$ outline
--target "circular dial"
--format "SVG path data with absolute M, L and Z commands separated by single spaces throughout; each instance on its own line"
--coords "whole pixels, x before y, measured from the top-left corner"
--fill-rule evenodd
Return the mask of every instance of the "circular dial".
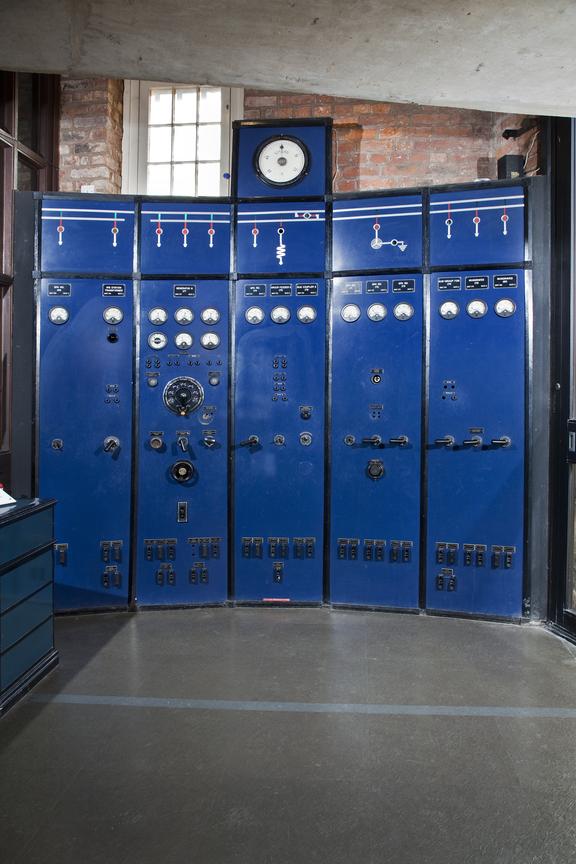
M 446 301 L 441 304 L 439 311 L 442 318 L 449 320 L 454 318 L 458 315 L 459 311 L 459 307 L 457 303 L 453 301 Z
M 248 323 L 255 325 L 262 323 L 265 317 L 264 309 L 254 306 L 247 309 L 245 313 L 245 318 Z
M 291 316 L 290 311 L 287 307 L 283 306 L 275 306 L 272 310 L 270 314 L 271 318 L 274 323 L 280 324 L 284 324 L 289 320 Z
M 150 347 L 156 350 L 162 349 L 166 346 L 167 342 L 167 336 L 163 333 L 158 332 L 154 332 L 149 335 L 148 339 L 148 343 Z
M 497 315 L 501 317 L 509 317 L 515 313 L 516 309 L 516 305 L 514 301 L 508 298 L 502 298 L 496 302 L 494 309 Z
M 200 340 L 202 347 L 208 350 L 212 350 L 216 348 L 220 345 L 220 338 L 218 334 L 211 332 L 202 334 Z
M 207 325 L 213 325 L 217 323 L 220 319 L 220 313 L 217 309 L 211 308 L 203 309 L 200 316 L 203 323 Z
M 414 309 L 412 305 L 407 303 L 398 303 L 395 307 L 393 311 L 396 318 L 401 321 L 405 321 L 411 319 L 414 314 Z
M 356 304 L 346 304 L 342 309 L 340 314 L 343 320 L 348 323 L 353 323 L 357 321 L 360 317 L 361 313 L 360 307 Z
M 181 350 L 187 350 L 192 347 L 193 342 L 193 338 L 191 334 L 184 332 L 176 334 L 174 341 L 177 348 Z
M 120 323 L 123 319 L 124 315 L 123 311 L 119 308 L 115 307 L 107 307 L 103 313 L 103 317 L 105 322 L 110 325 L 115 325 Z
M 192 479 L 195 474 L 195 469 L 193 464 L 186 460 L 179 460 L 170 467 L 170 474 L 175 481 L 180 482 L 186 482 Z
M 166 310 L 162 308 L 157 307 L 149 311 L 148 315 L 148 319 L 153 325 L 158 326 L 164 324 L 167 320 L 168 314 Z
M 55 306 L 50 309 L 48 315 L 50 321 L 55 324 L 59 325 L 63 324 L 67 322 L 69 318 L 69 313 L 67 309 L 59 306 Z
M 373 303 L 368 307 L 367 311 L 367 315 L 370 320 L 375 322 L 379 322 L 383 320 L 386 316 L 387 312 L 386 307 L 381 303 Z
M 312 306 L 307 305 L 300 307 L 297 311 L 297 317 L 300 322 L 305 324 L 313 322 L 317 318 L 317 313 L 316 309 Z
M 177 323 L 183 326 L 190 324 L 194 318 L 194 314 L 192 310 L 186 307 L 182 307 L 175 310 L 174 317 Z
M 163 393 L 163 401 L 167 408 L 174 413 L 182 416 L 186 416 L 200 406 L 204 399 L 204 392 L 201 384 L 196 379 L 184 376 L 173 379 L 167 383 Z
M 487 311 L 487 306 L 486 302 L 480 299 L 475 299 L 468 302 L 467 307 L 467 313 L 473 318 L 479 318 L 484 317 Z
M 309 162 L 309 151 L 302 141 L 293 137 L 282 136 L 270 138 L 262 143 L 257 150 L 255 156 L 255 167 L 260 178 L 270 185 L 279 186 L 288 186 L 298 181 L 307 173 Z

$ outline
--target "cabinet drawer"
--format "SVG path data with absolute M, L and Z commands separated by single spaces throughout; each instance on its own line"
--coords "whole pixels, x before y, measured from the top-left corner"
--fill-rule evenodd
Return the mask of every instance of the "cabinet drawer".
M 48 620 L 22 640 L 0 656 L 0 690 L 5 690 L 30 669 L 37 662 L 50 652 L 53 646 L 53 620 Z
M 0 617 L 0 652 L 4 652 L 40 624 L 45 621 L 52 615 L 53 599 L 52 585 L 50 584 L 8 611 Z
M 53 551 L 49 549 L 43 553 L 0 576 L 0 613 L 4 613 L 13 606 L 31 595 L 52 581 L 53 563 Z
M 21 518 L 16 521 L 0 527 L 0 566 L 5 564 L 23 555 L 40 546 L 53 542 L 53 523 L 52 508 L 48 508 L 35 514 Z

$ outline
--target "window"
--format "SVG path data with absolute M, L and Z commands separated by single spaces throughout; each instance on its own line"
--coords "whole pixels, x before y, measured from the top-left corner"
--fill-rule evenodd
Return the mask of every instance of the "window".
M 231 139 L 231 121 L 242 115 L 242 90 L 190 85 L 171 85 L 149 82 L 127 81 L 125 85 L 124 109 L 123 192 L 156 195 L 201 196 L 219 196 L 229 194 L 229 182 Z

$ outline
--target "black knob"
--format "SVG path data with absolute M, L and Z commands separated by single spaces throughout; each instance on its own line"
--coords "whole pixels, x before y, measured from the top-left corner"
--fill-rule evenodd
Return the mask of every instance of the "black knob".
M 62 450 L 64 445 L 63 440 L 59 438 L 56 438 L 51 441 L 51 447 L 55 450 Z
M 454 440 L 455 440 L 453 436 L 448 435 L 442 438 L 437 438 L 434 443 L 438 446 L 446 446 L 446 447 L 454 445 Z
M 275 434 L 273 438 L 273 443 L 277 446 L 281 446 L 285 444 L 285 436 L 281 434 Z
M 170 469 L 170 474 L 172 478 L 178 482 L 188 482 L 194 475 L 195 469 L 191 462 L 184 460 L 180 460 L 173 464 Z
M 507 436 L 501 436 L 503 437 L 492 439 L 491 442 L 492 446 L 499 447 L 507 447 L 511 445 L 511 439 Z
M 253 447 L 259 445 L 259 437 L 256 435 L 251 435 L 243 441 L 241 441 L 239 446 L 244 446 Z
M 300 415 L 301 419 L 306 420 L 310 419 L 312 415 L 312 407 L 310 406 L 301 406 L 300 411 Z
M 381 460 L 369 460 L 366 471 L 369 478 L 375 480 L 382 478 L 384 474 L 384 466 Z
M 409 438 L 405 435 L 401 435 L 399 436 L 390 438 L 388 442 L 392 445 L 406 446 L 409 442 Z
M 381 436 L 377 435 L 374 435 L 362 438 L 362 443 L 380 447 L 382 445 L 382 441 Z
M 103 448 L 105 452 L 113 452 L 117 450 L 120 446 L 120 442 L 118 438 L 114 436 L 107 436 L 104 440 L 103 444 Z
M 109 332 L 107 338 L 110 343 L 115 343 L 117 342 L 119 338 L 117 333 L 113 331 Z

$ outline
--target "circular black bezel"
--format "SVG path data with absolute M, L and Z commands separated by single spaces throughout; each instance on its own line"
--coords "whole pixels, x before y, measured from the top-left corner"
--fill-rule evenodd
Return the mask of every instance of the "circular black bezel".
M 301 139 L 294 136 L 284 135 L 274 135 L 261 142 L 255 151 L 253 163 L 257 176 L 267 185 L 279 188 L 287 187 L 295 184 L 300 181 L 309 173 L 311 162 L 310 152 L 308 148 Z M 297 144 L 302 148 L 305 158 L 304 166 L 300 174 L 294 179 L 287 181 L 275 181 L 268 178 L 261 171 L 259 165 L 259 157 L 264 148 L 273 142 L 282 140 L 290 141 Z
M 204 398 L 204 391 L 200 382 L 193 378 L 188 376 L 180 376 L 169 381 L 166 385 L 163 392 L 163 401 L 165 405 L 171 412 L 182 416 L 186 416 L 199 408 L 203 404 Z M 174 408 L 169 402 L 170 392 L 175 386 L 185 386 L 196 392 L 197 398 L 197 403 L 187 409 L 184 415 L 180 410 Z

